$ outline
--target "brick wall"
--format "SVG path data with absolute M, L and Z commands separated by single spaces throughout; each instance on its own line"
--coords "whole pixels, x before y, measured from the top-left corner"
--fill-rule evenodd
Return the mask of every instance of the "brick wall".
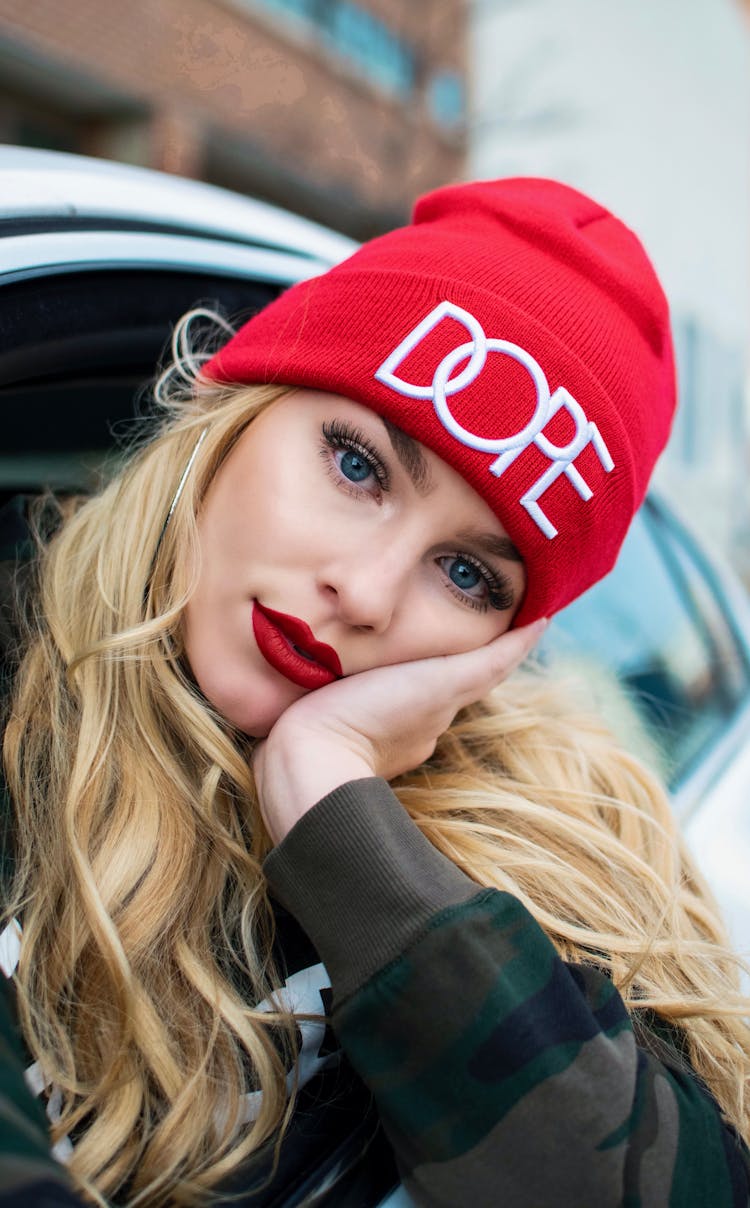
M 435 72 L 447 69 L 466 76 L 466 0 L 423 0 L 417 5 L 398 0 L 361 0 L 415 49 L 418 65 L 415 90 L 404 100 L 366 79 L 339 55 L 327 50 L 312 30 L 249 0 L 101 0 L 76 0 L 61 7 L 58 0 L 0 0 L 0 109 L 6 108 L 4 136 L 14 138 L 12 114 L 34 113 L 44 142 L 42 113 L 78 149 L 208 179 L 266 197 L 358 235 L 368 235 L 403 218 L 416 194 L 463 174 L 465 141 L 462 129 L 441 127 L 429 110 L 429 82 Z

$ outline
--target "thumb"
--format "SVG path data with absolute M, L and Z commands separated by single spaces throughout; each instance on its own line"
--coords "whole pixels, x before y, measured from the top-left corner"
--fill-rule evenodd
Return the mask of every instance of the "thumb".
M 509 630 L 482 647 L 459 655 L 450 656 L 454 661 L 455 685 L 462 707 L 485 695 L 511 674 L 527 656 L 541 637 L 549 623 L 548 618 L 542 618 L 520 628 Z

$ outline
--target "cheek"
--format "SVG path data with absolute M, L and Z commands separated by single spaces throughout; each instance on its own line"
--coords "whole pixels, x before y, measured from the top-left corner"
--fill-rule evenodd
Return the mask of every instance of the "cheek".
M 413 598 L 401 613 L 401 619 L 393 636 L 394 640 L 393 650 L 389 654 L 389 662 L 411 661 L 416 659 L 457 654 L 480 648 L 508 630 L 512 622 L 510 613 L 489 608 L 484 612 L 458 604 L 448 589 L 433 583 L 428 589 L 415 592 Z
M 512 609 L 497 610 L 488 603 L 483 608 L 481 599 L 464 601 L 454 591 L 443 571 L 430 579 L 431 593 L 428 601 L 426 589 L 422 591 L 425 611 L 429 602 L 431 609 L 433 633 L 442 646 L 441 654 L 462 653 L 485 645 L 509 629 L 512 623 Z
M 482 647 L 510 629 L 511 620 L 508 612 L 499 613 L 491 609 L 486 613 L 473 613 L 467 609 L 468 616 L 465 622 L 451 625 L 445 639 L 443 653 L 447 654 L 464 652 Z
M 223 552 L 226 559 L 234 560 L 237 569 L 247 571 L 255 565 L 258 559 L 266 560 L 275 551 L 281 559 L 298 533 L 303 533 L 307 522 L 304 502 L 310 490 L 305 475 L 288 465 L 271 450 L 268 456 L 255 457 L 224 482 L 219 498 L 209 503 L 200 532 L 202 549 L 210 562 L 213 552 Z

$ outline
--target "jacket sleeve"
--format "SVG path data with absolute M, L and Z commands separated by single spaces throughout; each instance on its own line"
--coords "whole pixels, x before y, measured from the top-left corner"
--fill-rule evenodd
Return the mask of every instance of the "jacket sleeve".
M 18 1038 L 13 1020 L 7 982 L 0 972 L 0 1208 L 73 1208 L 84 1203 L 73 1191 L 63 1166 L 52 1157 L 46 1117 L 40 1101 L 34 1097 L 25 1082 Z
M 532 916 L 513 895 L 479 888 L 430 845 L 410 819 L 384 781 L 356 781 L 332 792 L 303 817 L 265 863 L 271 889 L 308 931 L 329 971 L 334 992 L 333 1022 L 348 1057 L 375 1096 L 406 1186 L 418 1204 L 439 1208 L 471 1203 L 472 1208 L 556 1208 L 565 1203 L 587 1208 L 615 1206 L 747 1208 L 748 1151 L 722 1119 L 713 1100 L 679 1059 L 667 1063 L 637 1042 L 629 1014 L 609 979 L 598 969 L 564 963 Z

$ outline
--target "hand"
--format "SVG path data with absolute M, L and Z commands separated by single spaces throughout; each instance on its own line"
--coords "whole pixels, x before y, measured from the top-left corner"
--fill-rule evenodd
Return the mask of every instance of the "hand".
M 266 739 L 255 747 L 253 765 L 261 810 L 271 838 L 278 843 L 305 812 L 330 791 L 351 780 L 376 775 L 389 780 L 418 766 L 433 754 L 437 741 L 460 709 L 484 696 L 499 683 L 525 658 L 545 628 L 546 620 L 504 633 L 485 646 L 468 652 L 379 667 L 337 681 L 299 699 L 282 714 Z

